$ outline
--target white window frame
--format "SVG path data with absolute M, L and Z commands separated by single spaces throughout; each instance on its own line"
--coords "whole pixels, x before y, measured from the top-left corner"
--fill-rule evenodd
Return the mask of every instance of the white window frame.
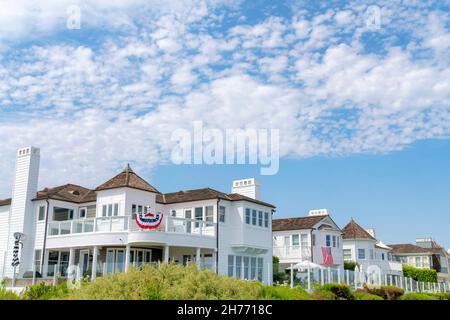
M 46 212 L 46 205 L 41 205 L 38 207 L 37 218 L 38 223 L 39 221 L 43 221 L 45 220 Z M 42 220 L 40 216 L 41 208 L 43 208 L 43 213 Z
M 87 215 L 87 208 L 86 206 L 84 207 L 80 207 L 78 210 L 78 218 L 81 219 L 86 219 Z M 81 217 L 81 211 L 84 210 L 84 217 Z

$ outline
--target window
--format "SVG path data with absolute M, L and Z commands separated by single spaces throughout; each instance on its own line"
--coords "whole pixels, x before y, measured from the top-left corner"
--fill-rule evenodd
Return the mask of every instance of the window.
M 312 246 L 315 246 L 316 244 L 316 235 L 314 234 L 312 234 Z
M 194 212 L 195 220 L 203 220 L 203 207 L 199 207 L 195 208 Z M 198 223 L 197 221 L 194 226 L 198 228 L 200 225 L 199 221 Z
M 301 247 L 303 248 L 307 248 L 309 246 L 308 243 L 308 235 L 306 234 L 301 234 Z
M 213 206 L 206 206 L 205 209 L 205 220 L 210 222 L 214 222 L 213 221 L 214 214 L 213 216 L 214 209 Z
M 54 213 L 53 220 L 56 221 L 61 221 L 72 220 L 73 218 L 73 210 L 71 209 L 55 207 L 54 209 Z
M 256 278 L 256 268 L 257 268 L 256 264 L 257 260 L 256 257 L 251 257 L 250 262 L 251 262 L 250 266 L 251 264 L 251 272 L 250 279 L 252 280 Z
M 256 225 L 257 223 L 257 211 L 253 209 L 252 212 L 252 225 Z
M 372 249 L 370 249 L 370 259 L 373 260 L 374 260 L 374 250 Z
M 293 236 L 292 234 L 292 246 L 298 246 L 299 244 L 299 236 L 298 234 L 294 234 Z
M 223 222 L 224 223 L 225 221 L 226 207 L 222 206 L 219 206 L 219 222 Z
M 243 257 L 244 265 L 244 279 L 248 280 L 249 278 L 249 257 L 245 256 Z
M 333 247 L 336 247 L 337 243 L 336 236 L 332 236 L 333 243 Z
M 358 259 L 359 259 L 363 260 L 366 259 L 365 253 L 365 249 L 358 249 Z
M 382 260 L 385 260 L 385 254 L 383 253 L 381 253 L 381 256 Z
M 114 210 L 113 214 L 114 216 L 118 216 L 119 214 L 119 205 L 120 204 L 116 203 L 114 205 Z
M 258 226 L 262 227 L 263 225 L 263 213 L 264 212 L 260 211 L 258 213 Z
M 35 250 L 34 264 L 35 268 L 34 270 L 37 272 L 41 273 L 41 257 L 42 251 L 40 250 Z
M 234 256 L 232 255 L 228 255 L 228 276 L 231 277 L 235 274 L 233 274 L 234 264 Z
M 250 218 L 251 220 L 250 214 L 251 216 L 251 210 L 248 208 L 246 208 L 245 211 L 245 220 L 246 224 L 250 224 Z
M 343 249 L 343 257 L 345 261 L 351 261 L 352 259 L 352 254 L 351 249 Z
M 102 207 L 102 216 L 105 217 L 106 217 L 107 213 L 107 207 L 108 206 L 104 205 Z
M 79 218 L 82 219 L 86 218 L 86 216 L 87 208 L 85 207 L 81 207 L 83 208 L 79 208 Z
M 257 279 L 262 282 L 263 278 L 263 258 L 259 257 L 258 258 L 258 266 L 257 275 Z
M 171 210 L 171 215 L 172 217 L 176 217 L 176 210 Z
M 340 236 L 337 236 L 337 248 L 340 248 Z
M 46 206 L 40 206 L 38 210 L 38 221 L 41 221 L 45 219 L 45 212 Z
M 108 204 L 107 216 L 110 216 L 108 217 L 112 216 L 113 208 L 113 204 Z
M 264 227 L 268 228 L 269 226 L 269 214 L 268 212 L 264 212 Z
M 235 262 L 236 270 L 236 274 L 235 276 L 239 279 L 243 278 L 242 277 L 242 256 L 236 256 Z
M 57 251 L 50 251 L 48 254 L 48 259 L 47 276 L 52 277 L 54 274 L 59 261 L 59 252 Z
M 326 235 L 326 245 L 327 247 L 331 247 L 331 236 L 330 235 Z
M 421 257 L 415 257 L 415 263 L 416 267 L 421 268 L 422 268 L 422 261 Z

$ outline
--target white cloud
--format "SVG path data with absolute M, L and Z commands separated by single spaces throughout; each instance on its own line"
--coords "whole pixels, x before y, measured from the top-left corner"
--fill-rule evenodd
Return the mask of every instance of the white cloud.
M 221 24 L 224 18 L 215 11 L 216 2 L 175 2 L 163 9 L 150 9 L 137 1 L 116 1 L 84 2 L 93 9 L 83 22 L 98 32 L 106 27 L 116 28 L 123 22 L 134 26 L 117 36 L 102 33 L 97 44 L 57 41 L 20 48 L 8 45 L 18 51 L 3 56 L 0 61 L 0 138 L 2 144 L 0 169 L 5 175 L 0 186 L 0 194 L 9 195 L 16 148 L 31 144 L 42 148 L 42 187 L 70 182 L 95 186 L 129 161 L 145 172 L 157 164 L 168 160 L 171 148 L 170 133 L 179 128 L 191 128 L 191 121 L 203 119 L 205 126 L 224 129 L 252 127 L 281 129 L 281 156 L 302 157 L 368 152 L 373 153 L 398 150 L 420 139 L 447 137 L 450 132 L 450 78 L 448 36 L 444 13 L 416 11 L 415 6 L 395 7 L 389 2 L 383 2 L 384 26 L 374 37 L 379 37 L 380 50 L 371 52 L 362 38 L 367 33 L 362 18 L 367 5 L 358 2 L 339 9 L 330 9 L 309 16 L 303 11 L 292 18 L 271 17 L 250 25 L 242 18 L 227 28 L 210 30 L 208 26 Z M 12 15 L 0 14 L 0 36 L 9 33 L 9 41 L 31 41 L 27 35 L 35 28 L 35 38 L 42 32 L 48 37 L 57 32 L 66 11 L 59 9 L 68 2 L 48 2 L 44 5 L 22 2 L 10 2 Z M 395 38 L 396 30 L 412 33 L 403 44 Z M 144 18 L 147 9 L 153 10 L 150 18 Z M 44 26 L 39 22 L 50 16 Z M 104 12 L 106 18 L 97 17 Z

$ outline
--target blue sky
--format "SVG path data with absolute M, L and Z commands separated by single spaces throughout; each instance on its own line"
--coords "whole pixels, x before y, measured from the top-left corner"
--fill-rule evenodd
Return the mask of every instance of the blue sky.
M 366 226 L 375 227 L 386 242 L 412 242 L 416 236 L 431 235 L 450 248 L 448 204 L 449 174 L 448 170 L 450 125 L 450 1 L 253 1 L 123 0 L 50 0 L 37 3 L 24 0 L 6 0 L 0 13 L 0 158 L 0 198 L 9 196 L 13 177 L 15 149 L 28 145 L 40 146 L 42 155 L 40 186 L 52 186 L 69 182 L 94 187 L 117 172 L 127 162 L 163 191 L 209 186 L 227 191 L 232 179 L 259 175 L 259 166 L 173 166 L 170 157 L 174 144 L 169 137 L 177 129 L 191 130 L 193 120 L 201 120 L 208 129 L 280 129 L 280 170 L 277 175 L 260 177 L 264 198 L 278 206 L 280 216 L 304 215 L 311 208 L 328 208 L 341 226 L 352 216 Z M 77 15 L 73 6 L 80 11 L 80 30 L 66 27 Z

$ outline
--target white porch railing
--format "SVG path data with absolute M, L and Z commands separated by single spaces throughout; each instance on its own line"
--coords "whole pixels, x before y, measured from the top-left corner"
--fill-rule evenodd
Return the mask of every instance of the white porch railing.
M 206 221 L 173 217 L 164 217 L 161 225 L 154 229 L 141 229 L 132 217 L 128 216 L 117 216 L 92 218 L 54 222 L 49 223 L 47 233 L 49 237 L 55 236 L 86 233 L 107 232 L 163 232 L 204 236 L 215 236 L 215 223 L 210 221 Z
M 292 259 L 309 260 L 311 257 L 311 249 L 308 245 L 308 247 L 297 246 L 293 245 L 295 246 L 284 246 L 274 247 L 273 250 L 273 255 L 278 257 L 281 259 Z

